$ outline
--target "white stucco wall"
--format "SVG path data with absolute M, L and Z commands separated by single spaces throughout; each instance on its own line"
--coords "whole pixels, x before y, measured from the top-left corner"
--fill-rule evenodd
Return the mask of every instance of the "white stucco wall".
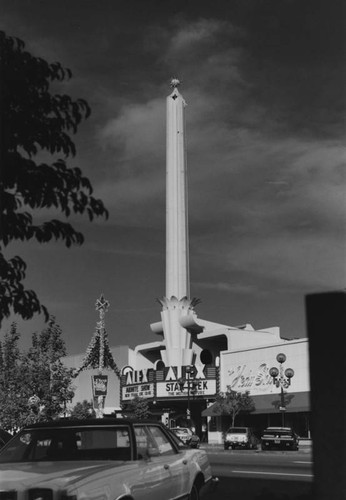
M 237 391 L 249 391 L 251 396 L 275 393 L 277 390 L 269 373 L 270 368 L 274 366 L 279 368 L 279 364 L 276 359 L 277 354 L 282 353 L 286 354 L 286 361 L 283 365 L 284 370 L 291 367 L 295 373 L 291 381 L 290 391 L 299 392 L 310 391 L 309 366 L 308 339 L 299 339 L 290 341 L 283 342 L 269 346 L 260 346 L 249 349 L 226 351 L 220 353 L 220 364 L 221 368 L 220 379 L 220 391 L 225 392 L 228 386 Z

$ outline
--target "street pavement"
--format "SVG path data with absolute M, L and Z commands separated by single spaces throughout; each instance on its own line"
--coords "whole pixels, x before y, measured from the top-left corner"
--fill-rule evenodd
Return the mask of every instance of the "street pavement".
M 262 451 L 260 446 L 257 450 L 224 450 L 223 444 L 217 444 L 201 443 L 200 448 L 205 450 L 208 454 L 213 473 L 219 478 L 219 483 L 216 489 L 208 494 L 205 500 L 228 500 L 232 499 L 251 500 L 313 500 L 312 442 L 308 440 L 302 440 L 299 447 L 299 451 Z

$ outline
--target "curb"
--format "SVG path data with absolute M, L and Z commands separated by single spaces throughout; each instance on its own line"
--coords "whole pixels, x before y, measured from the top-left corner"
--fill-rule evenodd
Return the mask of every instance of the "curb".
M 224 450 L 224 448 L 223 444 L 217 443 L 200 443 L 200 447 L 201 449 L 210 450 Z M 299 442 L 299 448 L 300 450 L 304 449 L 308 450 L 312 448 L 312 441 L 307 440 L 303 440 Z

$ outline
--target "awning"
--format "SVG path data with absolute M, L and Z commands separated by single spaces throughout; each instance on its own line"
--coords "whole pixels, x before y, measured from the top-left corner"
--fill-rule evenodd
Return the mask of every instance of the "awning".
M 270 395 L 265 395 L 251 396 L 255 406 L 255 410 L 250 414 L 265 414 L 276 413 L 280 411 L 281 399 L 279 394 L 272 394 Z M 310 412 L 310 392 L 300 392 L 298 393 L 289 393 L 285 394 L 285 405 L 287 413 L 300 412 Z M 216 403 L 213 404 L 202 412 L 202 416 L 220 416 L 222 413 L 214 411 Z

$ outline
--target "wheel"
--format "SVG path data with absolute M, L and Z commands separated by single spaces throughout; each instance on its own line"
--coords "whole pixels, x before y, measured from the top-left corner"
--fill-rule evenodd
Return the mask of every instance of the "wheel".
M 199 490 L 195 482 L 192 487 L 191 491 L 189 495 L 188 500 L 200 500 Z
M 228 444 L 224 443 L 224 449 L 227 450 L 228 450 L 229 446 Z
M 264 452 L 266 449 L 265 445 L 262 444 L 261 447 L 261 448 Z

